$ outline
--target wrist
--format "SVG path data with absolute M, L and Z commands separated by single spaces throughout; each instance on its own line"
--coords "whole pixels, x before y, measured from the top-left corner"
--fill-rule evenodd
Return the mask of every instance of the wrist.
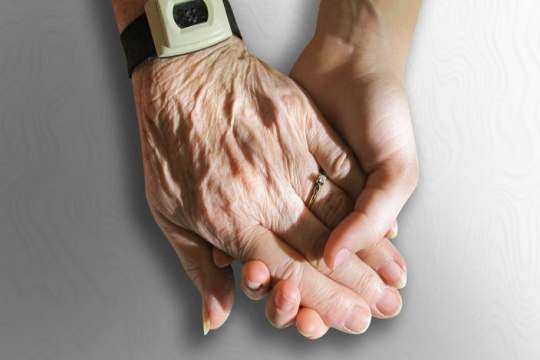
M 131 78 L 134 70 L 142 64 L 157 56 L 162 58 L 179 56 L 199 51 L 222 42 L 235 35 L 241 39 L 241 35 L 228 0 L 148 0 L 141 10 L 141 6 L 144 0 L 135 0 L 130 3 L 131 7 L 126 7 L 127 0 L 112 0 L 113 7 L 116 15 L 119 29 L 125 28 L 121 31 L 121 39 L 126 57 L 129 78 Z
M 164 58 L 155 57 L 139 66 L 133 73 L 133 79 L 134 83 L 140 82 L 143 79 L 150 79 L 154 81 L 160 82 L 166 79 L 175 83 L 181 84 L 186 81 L 185 77 L 192 72 L 196 68 L 213 68 L 220 67 L 222 76 L 228 73 L 227 67 L 232 68 L 243 59 L 248 59 L 249 55 L 245 42 L 234 36 L 211 47 L 203 49 L 199 51 L 179 56 Z
M 144 7 L 147 0 L 111 0 L 113 9 L 117 23 L 118 29 L 121 34 L 127 26 L 134 21 L 134 20 L 145 12 Z
M 402 77 L 420 5 L 422 0 L 321 0 L 316 31 L 313 42 L 318 42 L 330 47 L 340 55 L 356 62 L 356 66 L 365 71 L 391 72 Z

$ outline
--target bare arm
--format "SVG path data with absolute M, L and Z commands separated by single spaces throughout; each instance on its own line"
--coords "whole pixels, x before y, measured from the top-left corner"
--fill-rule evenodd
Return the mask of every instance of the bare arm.
M 146 2 L 146 0 L 111 0 L 113 9 L 116 19 L 118 27 L 120 33 L 135 19 L 139 16 L 144 13 L 144 5 Z
M 382 69 L 384 67 L 397 75 L 402 76 L 413 35 L 422 0 L 321 0 L 317 27 L 316 36 L 332 36 L 356 48 L 355 56 L 361 57 L 363 66 Z

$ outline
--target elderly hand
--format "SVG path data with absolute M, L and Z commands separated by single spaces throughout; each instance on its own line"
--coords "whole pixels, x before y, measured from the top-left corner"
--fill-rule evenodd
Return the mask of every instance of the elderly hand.
M 287 280 L 281 280 L 271 286 L 271 276 L 265 264 L 255 259 L 245 264 L 242 270 L 241 285 L 245 294 L 252 299 L 259 300 L 269 295 L 266 304 L 266 314 L 269 321 L 277 328 L 285 328 L 295 322 L 300 333 L 311 339 L 321 338 L 328 330 L 328 326 L 318 313 L 312 309 L 300 306 L 301 296 L 297 286 L 294 282 Z M 363 253 L 361 259 L 384 279 L 395 278 L 390 283 L 399 290 L 406 285 L 406 279 L 405 262 L 397 250 L 388 239 L 382 239 L 371 249 Z M 375 304 L 374 317 L 388 318 L 398 314 L 399 310 L 395 311 L 395 304 L 391 301 L 386 304 L 384 300 Z M 224 255 L 214 248 L 214 258 L 220 267 L 230 264 L 231 259 Z M 390 315 L 380 316 L 381 312 Z
M 233 289 L 232 269 L 216 267 L 212 255 L 212 245 L 241 262 L 260 260 L 267 266 L 273 281 L 289 280 L 298 285 L 302 305 L 318 313 L 327 325 L 348 333 L 361 333 L 368 327 L 372 313 L 379 317 L 391 316 L 401 308 L 401 299 L 397 290 L 383 282 L 376 272 L 357 257 L 353 257 L 337 270 L 329 270 L 322 260 L 323 250 L 332 228 L 351 211 L 365 180 L 354 157 L 324 121 L 305 95 L 292 81 L 250 56 L 241 40 L 232 38 L 221 44 L 189 55 L 167 59 L 155 59 L 138 68 L 132 76 L 142 143 L 147 200 L 154 217 L 177 252 L 188 274 L 203 296 L 203 319 L 206 329 L 218 327 L 224 322 L 232 304 Z M 320 169 L 328 175 L 329 180 L 311 209 L 306 208 Z

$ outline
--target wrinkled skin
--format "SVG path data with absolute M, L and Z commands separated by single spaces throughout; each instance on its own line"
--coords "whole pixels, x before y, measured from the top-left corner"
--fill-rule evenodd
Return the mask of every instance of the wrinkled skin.
M 213 263 L 212 246 L 243 263 L 258 259 L 267 266 L 273 283 L 288 279 L 298 286 L 301 306 L 317 313 L 325 324 L 348 333 L 361 333 L 368 327 L 371 315 L 385 317 L 375 305 L 381 295 L 391 293 L 396 299 L 396 312 L 401 307 L 401 299 L 396 289 L 384 283 L 376 272 L 357 257 L 350 257 L 338 270 L 329 270 L 322 258 L 324 247 L 332 229 L 350 212 L 364 185 L 365 177 L 352 154 L 325 122 L 302 90 L 289 79 L 250 56 L 240 40 L 233 38 L 214 47 L 187 56 L 151 60 L 134 73 L 133 83 L 142 142 L 147 200 L 154 217 L 177 252 L 188 274 L 203 296 L 203 317 L 207 328 L 217 328 L 224 322 L 232 305 L 234 284 L 230 266 L 221 269 Z M 325 186 L 327 196 L 321 196 L 311 210 L 305 207 L 320 169 L 324 170 L 331 181 Z

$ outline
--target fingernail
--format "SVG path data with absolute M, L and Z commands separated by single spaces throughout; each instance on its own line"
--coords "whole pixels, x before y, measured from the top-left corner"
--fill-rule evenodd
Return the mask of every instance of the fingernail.
M 205 320 L 207 321 L 203 321 L 203 325 L 204 335 L 205 336 L 209 333 L 211 324 L 210 321 L 211 320 Z
M 395 261 L 389 261 L 383 265 L 379 270 L 381 275 L 388 284 L 393 286 L 398 289 L 401 289 L 405 287 L 407 280 L 407 274 Z
M 254 291 L 257 291 L 261 289 L 262 288 L 262 284 L 258 283 L 255 283 L 248 280 L 246 280 L 246 283 L 249 288 Z
M 386 288 L 381 294 L 376 304 L 376 308 L 385 316 L 390 318 L 398 315 L 401 310 L 402 304 L 401 298 L 397 292 L 391 288 Z
M 391 229 L 388 234 L 387 238 L 391 240 L 395 239 L 397 237 L 398 233 L 398 225 L 397 221 L 395 221 L 392 226 Z
M 364 309 L 356 305 L 351 312 L 344 326 L 352 334 L 361 334 L 365 332 L 369 328 L 371 321 L 371 314 Z
M 350 252 L 347 248 L 343 248 L 335 255 L 334 260 L 334 264 L 333 268 L 334 270 L 337 268 L 347 260 L 350 256 Z
M 278 292 L 275 297 L 275 304 L 277 308 L 277 310 L 281 312 L 282 313 L 287 313 L 291 312 L 295 303 L 294 300 L 286 296 L 282 293 Z
M 313 340 L 314 336 L 311 334 L 307 334 L 303 333 L 299 330 L 298 330 L 301 335 L 310 340 Z

